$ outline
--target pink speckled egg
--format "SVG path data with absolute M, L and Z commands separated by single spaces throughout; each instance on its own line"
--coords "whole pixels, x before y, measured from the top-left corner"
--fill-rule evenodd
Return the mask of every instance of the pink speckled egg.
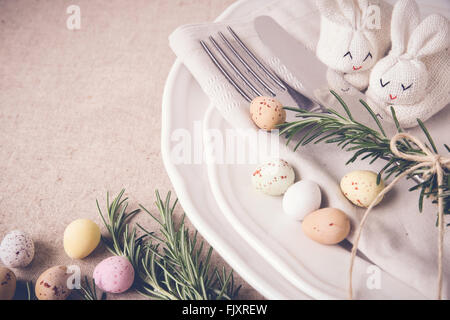
M 93 277 L 97 286 L 102 290 L 106 292 L 113 293 L 121 293 L 127 291 L 132 285 L 134 281 L 134 269 L 132 265 L 126 257 L 120 256 L 114 256 L 106 259 L 99 263 L 94 270 Z

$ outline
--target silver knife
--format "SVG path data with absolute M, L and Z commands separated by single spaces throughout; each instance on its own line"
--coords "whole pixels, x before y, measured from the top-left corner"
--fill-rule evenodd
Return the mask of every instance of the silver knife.
M 328 86 L 326 78 L 327 67 L 316 57 L 315 52 L 312 51 L 292 36 L 272 18 L 268 16 L 259 16 L 254 21 L 255 29 L 262 42 L 271 52 L 275 57 L 279 58 L 280 62 L 299 80 L 303 88 L 301 93 L 314 100 L 314 91 L 319 88 L 323 88 Z
M 305 96 L 317 104 L 316 89 L 328 91 L 329 87 L 326 77 L 328 67 L 319 60 L 314 51 L 309 49 L 303 44 L 291 35 L 271 17 L 267 16 L 259 16 L 254 21 L 255 29 L 261 41 L 271 52 L 296 78 L 301 84 L 303 88 L 299 90 Z M 352 106 L 352 113 L 359 118 L 362 123 L 371 123 L 374 121 L 364 108 L 360 107 L 359 99 L 366 100 L 365 95 L 359 92 L 350 95 L 343 92 L 338 92 L 341 96 L 348 104 Z
M 329 87 L 326 78 L 327 67 L 316 57 L 315 53 L 310 50 L 291 35 L 272 18 L 268 16 L 260 16 L 255 19 L 254 23 L 256 31 L 261 40 L 274 56 L 280 59 L 280 61 L 301 83 L 303 87 L 302 94 L 314 101 L 314 91 L 319 88 Z M 416 175 L 412 178 L 418 183 L 424 182 L 421 177 Z M 312 66 L 315 69 L 311 70 Z

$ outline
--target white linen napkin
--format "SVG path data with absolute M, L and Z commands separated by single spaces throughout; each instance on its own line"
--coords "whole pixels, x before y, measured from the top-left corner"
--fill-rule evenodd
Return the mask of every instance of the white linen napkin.
M 170 37 L 170 45 L 177 56 L 190 71 L 210 99 L 211 104 L 217 108 L 230 125 L 236 128 L 249 128 L 254 126 L 249 116 L 249 103 L 243 99 L 214 66 L 199 43 L 200 40 L 207 40 L 210 35 L 217 35 L 218 31 L 226 32 L 226 26 L 230 25 L 239 35 L 245 43 L 279 75 L 295 89 L 301 89 L 301 82 L 281 64 L 279 60 L 271 55 L 258 38 L 252 22 L 255 17 L 262 15 L 268 15 L 272 17 L 309 49 L 314 50 L 319 36 L 320 18 L 314 0 L 271 0 L 262 2 L 259 8 L 232 21 L 180 26 Z M 437 250 L 436 206 L 426 203 L 423 214 L 418 213 L 417 204 L 418 192 L 410 193 L 411 182 L 403 181 L 389 194 L 381 205 L 374 210 L 367 223 L 361 238 L 359 248 L 370 260 L 394 276 L 420 291 L 429 298 L 436 298 Z M 348 167 L 344 165 L 350 154 L 345 152 L 337 152 L 337 146 L 316 145 L 312 150 L 332 154 L 319 164 L 330 174 L 330 178 L 337 183 L 344 174 L 351 170 L 364 168 L 375 171 L 382 167 L 382 162 L 375 166 L 358 163 Z M 450 116 L 448 110 L 426 123 L 443 129 L 436 131 L 446 138 L 446 120 Z M 449 297 L 449 288 L 447 284 L 450 274 L 450 270 L 446 267 L 450 261 L 448 255 L 444 257 L 444 297 Z M 353 230 L 357 226 L 364 210 L 351 215 Z M 446 237 L 445 252 L 449 252 L 450 238 Z M 359 107 L 350 105 L 352 109 Z M 411 131 L 413 135 L 419 131 Z M 352 233 L 348 239 L 352 241 Z
M 253 23 L 248 22 L 261 15 L 268 15 L 273 17 L 276 21 L 281 22 L 282 26 L 293 33 L 296 37 L 310 49 L 314 50 L 319 34 L 318 28 L 308 17 L 317 17 L 317 10 L 314 4 L 314 0 L 299 1 L 293 0 L 273 0 L 271 1 L 261 1 L 261 7 L 237 21 L 227 21 L 223 23 L 211 23 L 181 26 L 169 37 L 171 47 L 177 56 L 194 76 L 209 98 L 212 105 L 216 106 L 226 120 L 236 128 L 253 128 L 254 126 L 247 113 L 249 105 L 236 91 L 226 79 L 211 62 L 198 41 L 207 40 L 212 34 L 217 40 L 219 30 L 227 34 L 226 27 L 230 24 L 242 40 L 268 64 L 270 68 L 296 89 L 301 89 L 301 84 L 285 67 L 281 65 L 278 59 L 270 55 L 258 38 Z M 298 24 L 299 19 L 305 19 L 306 23 Z

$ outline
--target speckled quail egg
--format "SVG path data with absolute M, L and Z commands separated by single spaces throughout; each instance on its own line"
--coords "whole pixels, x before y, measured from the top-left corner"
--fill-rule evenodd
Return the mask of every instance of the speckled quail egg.
M 250 109 L 250 114 L 253 121 L 258 127 L 265 130 L 270 131 L 274 129 L 279 125 L 284 123 L 286 119 L 286 112 L 283 108 L 282 104 L 274 98 L 261 96 L 256 98 L 251 102 Z
M 384 188 L 384 183 L 382 179 L 378 185 L 377 182 L 377 173 L 370 171 L 360 171 L 354 171 L 345 175 L 341 180 L 340 186 L 343 193 L 347 199 L 357 206 L 366 208 L 370 206 L 370 205 Z M 380 203 L 382 199 L 381 197 L 375 204 L 376 205 Z
M 255 189 L 264 193 L 268 195 L 276 196 L 284 194 L 289 187 L 294 183 L 295 177 L 295 173 L 292 167 L 285 160 L 279 159 L 274 159 L 264 163 L 255 169 L 252 175 L 252 182 Z
M 35 251 L 34 244 L 30 236 L 24 232 L 18 230 L 14 230 L 7 234 L 2 241 L 0 245 L 0 258 L 5 266 L 12 268 L 25 267 L 29 265 L 33 259 Z

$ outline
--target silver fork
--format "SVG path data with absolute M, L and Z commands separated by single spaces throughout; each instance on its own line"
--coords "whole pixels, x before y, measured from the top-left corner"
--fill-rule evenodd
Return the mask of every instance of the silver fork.
M 269 96 L 277 98 L 283 105 L 295 107 L 296 106 L 309 111 L 319 110 L 324 111 L 325 109 L 321 105 L 297 91 L 290 86 L 266 66 L 249 48 L 240 38 L 229 25 L 227 29 L 231 36 L 231 40 L 225 36 L 222 32 L 218 32 L 219 40 L 216 40 L 213 36 L 209 36 L 210 46 L 203 40 L 199 41 L 203 48 L 214 64 L 236 90 L 246 101 L 250 102 L 255 98 L 259 96 Z

